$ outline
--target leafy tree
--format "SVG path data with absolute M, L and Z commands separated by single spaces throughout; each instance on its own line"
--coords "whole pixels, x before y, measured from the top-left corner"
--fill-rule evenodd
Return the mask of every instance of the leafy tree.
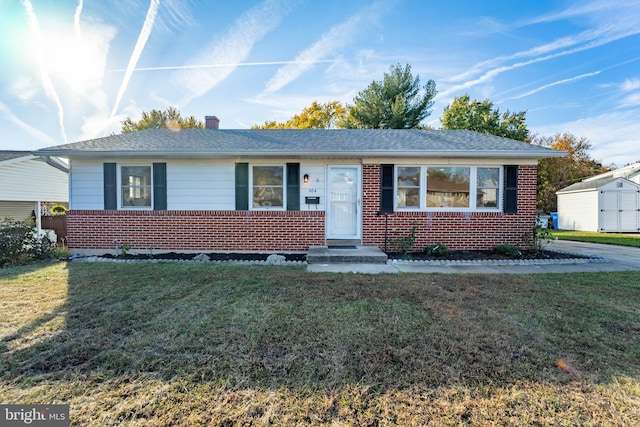
M 556 191 L 575 183 L 585 178 L 605 172 L 609 169 L 590 157 L 589 151 L 593 145 L 584 137 L 578 138 L 568 132 L 548 137 L 533 136 L 531 143 L 567 152 L 567 157 L 541 159 L 538 163 L 537 202 L 537 209 L 546 212 L 552 212 L 557 211 L 557 204 Z
M 170 107 L 163 111 L 153 110 L 150 112 L 142 112 L 142 118 L 138 121 L 134 121 L 128 116 L 122 123 L 122 132 L 125 133 L 138 131 L 146 129 L 161 128 L 168 128 L 173 130 L 177 130 L 187 128 L 205 128 L 204 123 L 192 116 L 185 118 L 182 117 L 175 107 Z
M 251 129 L 327 129 L 339 127 L 343 127 L 342 124 L 346 121 L 347 112 L 346 108 L 338 101 L 331 101 L 324 104 L 320 104 L 314 101 L 311 105 L 303 110 L 299 115 L 295 115 L 290 119 L 283 123 L 274 121 L 266 121 L 261 125 L 254 125 Z
M 398 64 L 390 67 L 389 73 L 385 73 L 382 81 L 374 81 L 354 98 L 354 105 L 349 108 L 349 114 L 343 127 L 379 129 L 385 128 L 400 129 L 418 128 L 421 121 L 431 113 L 430 109 L 433 105 L 433 99 L 437 92 L 434 80 L 429 80 L 425 86 L 421 88 L 419 76 L 413 77 L 410 65 L 402 66 Z M 421 89 L 425 90 L 422 94 Z
M 525 119 L 526 111 L 514 113 L 507 111 L 501 114 L 498 108 L 494 108 L 493 103 L 487 99 L 480 101 L 476 100 L 470 101 L 469 95 L 466 94 L 462 96 L 454 98 L 454 100 L 449 106 L 445 107 L 441 121 L 443 129 L 466 129 L 522 141 L 526 141 L 529 135 L 529 131 L 526 126 Z

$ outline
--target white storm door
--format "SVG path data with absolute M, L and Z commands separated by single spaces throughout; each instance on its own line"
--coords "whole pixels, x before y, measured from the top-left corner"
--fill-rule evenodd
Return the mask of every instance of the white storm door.
M 361 208 L 360 204 L 361 196 L 360 175 L 361 171 L 360 166 L 328 166 L 327 175 L 328 186 L 326 220 L 326 234 L 328 239 L 359 239 L 361 236 Z

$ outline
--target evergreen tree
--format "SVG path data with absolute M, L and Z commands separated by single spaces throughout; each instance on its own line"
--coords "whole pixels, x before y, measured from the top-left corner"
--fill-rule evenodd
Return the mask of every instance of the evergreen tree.
M 433 105 L 433 99 L 437 92 L 434 80 L 429 80 L 425 86 L 421 88 L 419 76 L 413 77 L 410 65 L 402 66 L 398 64 L 390 67 L 389 73 L 385 73 L 382 81 L 374 81 L 354 98 L 354 105 L 349 108 L 349 114 L 344 126 L 351 128 L 361 128 L 380 129 L 384 128 L 403 129 L 416 128 L 420 126 L 420 122 L 431 113 L 430 109 Z M 425 90 L 422 94 L 421 89 Z

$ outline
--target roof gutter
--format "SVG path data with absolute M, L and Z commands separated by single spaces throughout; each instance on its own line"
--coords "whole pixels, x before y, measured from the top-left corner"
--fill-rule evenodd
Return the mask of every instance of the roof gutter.
M 55 156 L 67 158 L 77 157 L 82 158 L 124 157 L 131 158 L 151 157 L 182 158 L 206 157 L 215 158 L 262 157 L 283 157 L 294 158 L 317 157 L 377 157 L 400 158 L 422 158 L 426 157 L 433 158 L 489 158 L 494 157 L 539 159 L 553 157 L 563 157 L 567 155 L 565 151 L 550 150 L 544 153 L 539 152 L 482 150 L 483 151 L 451 151 L 447 150 L 433 151 L 412 151 L 408 152 L 396 151 L 323 151 L 295 152 L 297 153 L 274 151 L 244 151 L 226 152 L 194 151 L 190 152 L 180 151 L 122 151 L 118 150 L 108 151 L 60 150 L 48 150 L 44 152 L 40 151 L 34 152 L 44 158 Z
M 47 155 L 44 155 L 40 156 L 46 163 L 55 168 L 63 172 L 68 173 L 69 173 L 69 168 L 64 166 L 64 165 L 55 161 L 50 158 L 52 157 Z

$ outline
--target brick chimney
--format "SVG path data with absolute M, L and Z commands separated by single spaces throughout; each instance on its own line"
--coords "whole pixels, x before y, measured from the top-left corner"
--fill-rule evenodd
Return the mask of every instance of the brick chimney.
M 215 116 L 205 116 L 205 128 L 208 129 L 219 129 L 219 124 L 220 120 Z

